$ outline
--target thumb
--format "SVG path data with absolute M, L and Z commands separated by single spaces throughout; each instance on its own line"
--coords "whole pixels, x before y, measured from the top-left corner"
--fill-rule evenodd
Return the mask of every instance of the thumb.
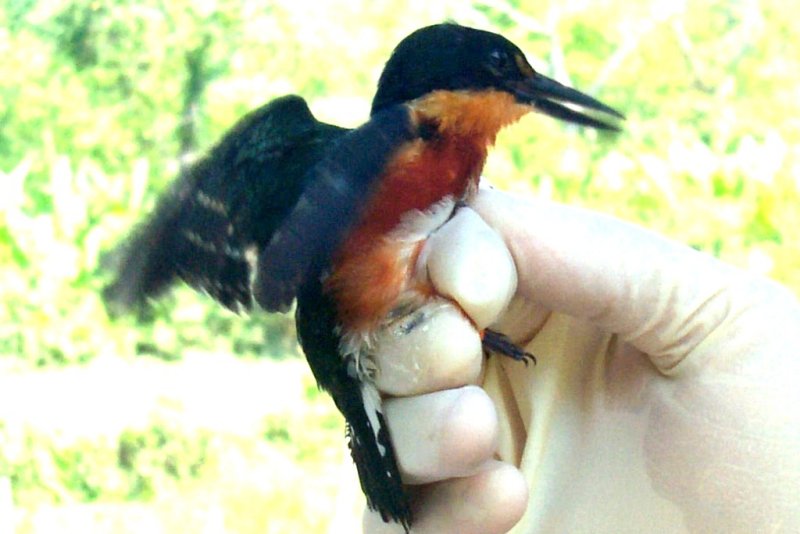
M 502 236 L 513 258 L 518 274 L 518 294 L 548 309 L 588 320 L 603 330 L 617 334 L 648 355 L 661 372 L 669 372 L 687 361 L 685 357 L 707 342 L 759 331 L 751 321 L 765 322 L 781 312 L 780 324 L 763 325 L 784 335 L 797 330 L 798 310 L 796 299 L 785 289 L 765 279 L 757 278 L 688 247 L 668 240 L 641 228 L 601 214 L 549 202 L 518 197 L 494 190 L 481 190 L 472 206 L 478 214 Z M 765 342 L 762 329 L 753 339 L 739 339 L 738 348 L 752 351 L 752 344 Z

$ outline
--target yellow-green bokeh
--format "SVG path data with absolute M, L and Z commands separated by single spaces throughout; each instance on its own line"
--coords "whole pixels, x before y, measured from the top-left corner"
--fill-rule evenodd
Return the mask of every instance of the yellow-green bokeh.
M 449 19 L 502 32 L 522 47 L 536 68 L 593 94 L 627 114 L 626 132 L 605 138 L 532 115 L 500 135 L 484 174 L 500 187 L 603 211 L 641 224 L 752 271 L 772 277 L 800 294 L 800 80 L 800 14 L 795 6 L 773 0 L 533 1 L 236 1 L 5 0 L 0 9 L 0 385 L 6 388 L 0 413 L 0 480 L 10 477 L 20 532 L 45 532 L 58 513 L 98 531 L 120 532 L 137 521 L 161 521 L 169 531 L 198 522 L 232 532 L 324 532 L 357 522 L 352 469 L 347 470 L 341 421 L 297 359 L 290 317 L 236 316 L 185 289 L 176 291 L 142 316 L 110 320 L 98 295 L 104 283 L 103 256 L 148 209 L 178 169 L 178 129 L 186 102 L 187 57 L 199 58 L 203 87 L 193 102 L 198 152 L 209 146 L 245 112 L 280 94 L 303 94 L 320 118 L 353 127 L 365 119 L 380 68 L 398 39 L 419 26 Z M 208 415 L 212 410 L 245 412 L 239 373 L 261 376 L 274 397 L 255 396 L 253 421 L 234 432 Z M 108 404 L 120 413 L 114 426 L 100 428 L 103 417 L 71 387 L 93 392 L 98 408 Z M 206 382 L 189 353 L 219 358 L 218 382 Z M 187 392 L 148 380 L 176 370 L 186 373 Z M 121 387 L 127 376 L 142 372 L 142 391 Z M 44 413 L 65 413 L 53 423 Z

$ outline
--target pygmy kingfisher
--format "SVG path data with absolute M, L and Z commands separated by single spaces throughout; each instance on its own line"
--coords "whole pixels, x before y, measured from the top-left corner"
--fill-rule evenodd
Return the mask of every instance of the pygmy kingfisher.
M 123 245 L 117 276 L 104 295 L 117 307 L 132 307 L 160 294 L 179 278 L 234 311 L 252 308 L 253 300 L 268 311 L 285 311 L 295 301 L 298 338 L 319 386 L 330 393 L 346 420 L 351 451 L 367 501 L 386 521 L 395 520 L 408 530 L 413 520 L 374 382 L 373 340 L 379 332 L 404 317 L 424 318 L 426 311 L 448 299 L 438 294 L 416 264 L 427 237 L 475 194 L 487 155 L 500 129 L 533 110 L 572 123 L 604 130 L 618 130 L 615 120 L 625 117 L 599 101 L 535 72 L 519 48 L 500 35 L 449 23 L 420 28 L 399 43 L 380 76 L 369 120 L 354 131 L 316 121 L 301 96 L 280 97 L 242 118 L 207 155 L 189 167 L 159 201 L 155 210 Z M 521 360 L 532 359 L 498 332 L 483 331 L 484 348 Z

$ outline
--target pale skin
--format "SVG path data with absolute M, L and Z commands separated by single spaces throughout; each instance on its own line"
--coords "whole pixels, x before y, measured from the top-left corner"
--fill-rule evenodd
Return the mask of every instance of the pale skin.
M 456 300 L 471 322 L 453 307 L 444 306 L 422 327 L 399 339 L 386 335 L 380 342 L 378 387 L 389 396 L 384 406 L 403 475 L 412 492 L 416 533 L 671 532 L 800 532 L 800 303 L 789 290 L 629 224 L 596 213 L 482 189 L 471 208 L 464 209 L 430 239 L 422 259 L 436 289 Z M 491 324 L 531 350 L 539 360 L 534 367 L 482 355 L 478 330 Z M 371 534 L 403 532 L 366 512 L 363 532 Z

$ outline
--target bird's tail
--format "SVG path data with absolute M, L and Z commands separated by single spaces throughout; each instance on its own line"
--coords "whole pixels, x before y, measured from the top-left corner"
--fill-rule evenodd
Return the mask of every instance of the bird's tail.
M 369 508 L 378 512 L 386 523 L 391 520 L 398 522 L 408 531 L 412 519 L 408 498 L 403 489 L 393 445 L 383 413 L 379 395 L 373 384 L 366 382 L 360 383 L 363 402 L 342 411 L 346 418 L 350 452 L 356 466 L 363 491 Z
M 334 304 L 323 291 L 319 277 L 312 277 L 301 289 L 297 300 L 296 317 L 298 336 L 312 371 L 320 387 L 329 392 L 346 421 L 349 446 L 369 508 L 378 511 L 384 521 L 392 520 L 401 524 L 408 532 L 412 519 L 410 505 L 401 480 L 394 450 L 388 428 L 382 412 L 381 399 L 373 384 L 361 377 L 352 358 L 342 358 Z

